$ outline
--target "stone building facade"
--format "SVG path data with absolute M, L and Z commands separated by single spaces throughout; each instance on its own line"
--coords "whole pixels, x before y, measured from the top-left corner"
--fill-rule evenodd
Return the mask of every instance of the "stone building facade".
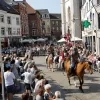
M 51 26 L 51 36 L 54 37 L 52 38 L 57 40 L 60 39 L 62 34 L 61 23 L 61 14 L 50 14 L 50 18 Z
M 61 8 L 62 22 L 62 36 L 64 37 L 68 32 L 69 29 L 72 37 L 77 37 L 81 38 L 81 23 L 80 8 L 80 0 L 61 0 Z

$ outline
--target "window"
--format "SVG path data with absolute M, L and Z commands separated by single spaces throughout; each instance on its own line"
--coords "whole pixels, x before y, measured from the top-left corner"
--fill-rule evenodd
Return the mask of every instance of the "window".
M 58 25 L 58 21 L 56 21 L 56 25 Z
M 10 28 L 8 28 L 8 35 L 12 35 L 12 29 Z
M 55 23 L 53 20 L 52 22 L 53 26 Z
M 52 30 L 54 31 L 55 29 L 53 26 Z
M 11 17 L 7 17 L 7 23 L 10 24 L 11 24 Z
M 36 35 L 36 30 L 32 30 L 32 34 L 33 36 Z
M 91 11 L 90 13 L 90 21 L 92 21 L 92 16 L 93 18 Z
M 20 28 L 18 28 L 17 31 L 17 35 L 20 35 Z
M 16 18 L 16 24 L 19 25 L 20 24 L 19 19 L 20 18 Z
M 46 18 L 49 18 L 49 16 L 50 15 L 46 14 Z
M 45 18 L 45 15 L 42 15 L 42 18 Z
M 5 28 L 3 26 L 1 29 L 1 35 L 5 35 Z
M 100 12 L 98 15 L 98 27 L 100 30 Z
M 45 18 L 47 18 L 47 14 L 45 14 Z
M 93 26 L 94 24 L 94 12 L 93 14 Z
M 97 4 L 100 4 L 100 0 L 97 0 Z
M 57 26 L 57 31 L 59 31 L 59 28 Z
M 4 15 L 0 15 L 0 22 L 4 22 Z
M 35 22 L 33 20 L 32 24 L 32 28 L 36 27 L 35 26 Z

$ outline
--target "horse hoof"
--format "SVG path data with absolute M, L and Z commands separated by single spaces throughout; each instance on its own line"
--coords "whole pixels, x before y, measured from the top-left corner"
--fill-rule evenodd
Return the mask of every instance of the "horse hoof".
M 83 93 L 84 93 L 84 92 L 81 86 L 79 86 L 80 91 Z

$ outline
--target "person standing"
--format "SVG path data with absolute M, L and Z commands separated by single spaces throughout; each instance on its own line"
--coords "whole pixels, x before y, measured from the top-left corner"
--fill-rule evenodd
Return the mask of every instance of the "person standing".
M 32 78 L 32 74 L 30 73 L 30 69 L 28 67 L 27 72 L 25 72 L 20 76 L 24 76 L 24 80 L 26 91 L 26 93 L 28 93 L 30 97 L 31 95 L 31 88 Z
M 5 65 L 7 69 L 6 73 L 5 71 L 4 74 L 5 85 L 7 92 L 8 96 L 8 100 L 13 100 L 14 87 L 14 83 L 15 77 L 13 73 L 11 72 L 11 68 L 10 64 L 7 64 Z

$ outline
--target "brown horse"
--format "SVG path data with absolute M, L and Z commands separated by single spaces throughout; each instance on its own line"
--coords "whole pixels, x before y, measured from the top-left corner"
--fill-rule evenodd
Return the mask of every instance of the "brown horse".
M 47 65 L 49 70 L 51 71 L 51 69 L 53 73 L 54 72 L 53 63 L 53 56 L 54 55 L 50 54 L 47 59 Z
M 79 89 L 83 92 L 84 92 L 82 88 L 82 86 L 84 82 L 84 78 L 85 70 L 88 70 L 91 75 L 93 72 L 93 70 L 91 66 L 92 64 L 89 62 L 82 62 L 84 63 L 79 62 L 76 67 L 75 73 L 76 73 L 74 76 L 74 77 L 77 76 L 79 80 L 80 84 Z M 70 81 L 70 77 L 72 76 L 71 73 L 72 75 L 70 67 L 71 63 L 70 60 L 66 60 L 64 64 L 65 70 L 67 71 L 67 75 L 69 83 L 71 86 Z

